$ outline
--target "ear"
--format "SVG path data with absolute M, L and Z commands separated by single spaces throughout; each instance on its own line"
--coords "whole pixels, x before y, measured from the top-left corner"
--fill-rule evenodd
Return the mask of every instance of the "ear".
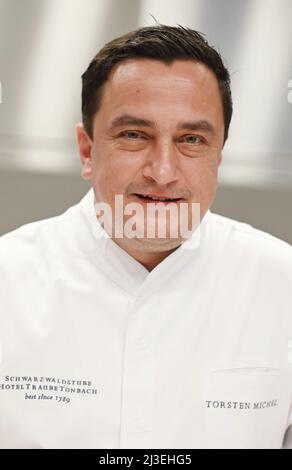
M 79 149 L 79 153 L 82 166 L 81 175 L 83 179 L 88 180 L 92 179 L 92 158 L 91 154 L 92 146 L 93 142 L 88 135 L 84 127 L 83 123 L 77 123 L 76 128 L 77 140 Z

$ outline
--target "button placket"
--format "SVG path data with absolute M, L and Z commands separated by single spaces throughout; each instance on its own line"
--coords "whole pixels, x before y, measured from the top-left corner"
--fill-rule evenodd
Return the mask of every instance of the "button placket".
M 123 362 L 122 394 L 121 413 L 121 434 L 120 444 L 121 448 L 144 448 L 151 447 L 152 417 L 153 373 L 153 358 L 151 348 L 151 341 L 148 333 L 149 325 L 149 316 L 145 306 L 139 309 L 135 303 L 134 304 L 128 322 L 125 343 Z

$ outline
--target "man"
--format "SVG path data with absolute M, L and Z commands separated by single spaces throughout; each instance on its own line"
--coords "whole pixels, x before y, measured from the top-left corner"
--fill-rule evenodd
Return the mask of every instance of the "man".
M 227 138 L 232 112 L 229 75 L 219 55 L 200 34 L 187 28 L 158 25 L 139 29 L 109 43 L 96 55 L 83 75 L 82 103 L 83 123 L 76 128 L 84 178 L 92 180 L 92 188 L 79 203 L 60 216 L 26 225 L 2 237 L 0 243 L 1 312 L 0 317 L 1 364 L 0 389 L 0 447 L 67 448 L 278 448 L 292 446 L 291 392 L 292 388 L 291 353 L 292 324 L 291 316 L 292 268 L 291 246 L 246 224 L 211 213 L 209 209 L 215 196 L 222 149 Z M 159 224 L 162 218 L 164 222 L 164 233 Z

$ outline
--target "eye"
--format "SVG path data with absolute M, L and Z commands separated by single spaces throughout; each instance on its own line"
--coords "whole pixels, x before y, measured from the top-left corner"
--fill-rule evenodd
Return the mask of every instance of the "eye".
M 125 137 L 131 140 L 136 140 L 140 138 L 144 138 L 143 134 L 137 131 L 125 131 L 120 135 L 123 137 Z
M 202 138 L 198 137 L 200 136 L 192 135 L 189 135 L 182 137 L 181 141 L 185 142 L 189 144 L 197 144 L 201 142 L 202 142 Z

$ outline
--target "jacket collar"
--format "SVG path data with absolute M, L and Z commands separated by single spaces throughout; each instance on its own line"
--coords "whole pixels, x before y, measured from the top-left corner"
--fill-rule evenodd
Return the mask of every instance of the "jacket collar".
M 150 272 L 111 239 L 100 224 L 95 214 L 94 201 L 94 190 L 91 188 L 77 206 L 81 211 L 83 218 L 87 223 L 88 234 L 90 238 L 90 244 L 92 248 L 88 253 L 93 258 L 96 263 L 98 268 L 117 285 L 129 294 L 135 297 L 144 297 L 150 295 L 173 276 L 181 275 L 182 271 L 188 266 L 196 266 L 198 258 L 202 256 L 207 241 L 208 231 L 208 222 L 210 215 L 210 210 L 206 213 L 198 228 L 195 231 L 191 239 L 183 243 L 174 251 L 162 261 Z

